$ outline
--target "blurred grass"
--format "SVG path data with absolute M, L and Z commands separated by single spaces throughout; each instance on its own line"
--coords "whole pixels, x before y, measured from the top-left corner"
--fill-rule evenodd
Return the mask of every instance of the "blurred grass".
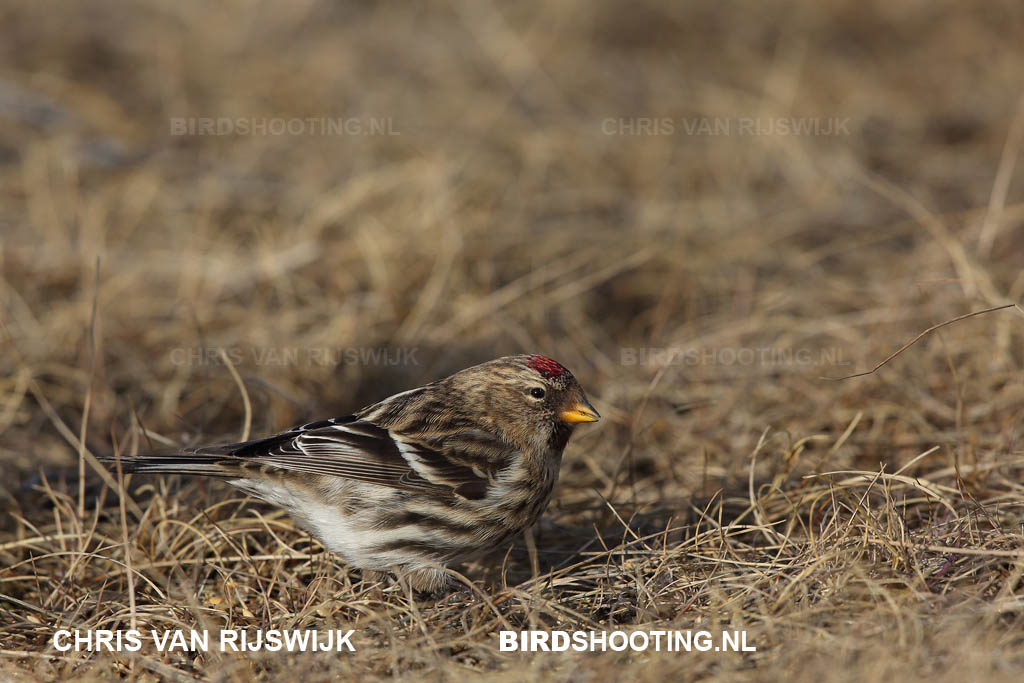
M 1022 111 L 1024 9 L 1017 3 L 745 2 L 501 4 L 444 1 L 426 6 L 317 2 L 265 5 L 101 1 L 61 7 L 5 0 L 0 8 L 0 399 L 0 498 L 12 514 L 0 517 L 0 670 L 9 678 L 103 678 L 124 670 L 144 678 L 271 679 L 282 675 L 487 676 L 569 679 L 592 677 L 835 680 L 1020 680 L 1022 653 L 1024 322 L 1012 309 L 967 320 L 932 334 L 873 376 L 836 383 L 819 379 L 869 368 L 926 327 L 969 311 L 1024 300 L 1024 206 L 1018 160 Z M 79 436 L 92 453 L 237 438 L 245 416 L 237 385 L 215 354 L 229 350 L 251 398 L 254 435 L 337 414 L 492 356 L 537 351 L 561 360 L 580 378 L 606 420 L 573 439 L 557 495 L 537 533 L 537 576 L 523 542 L 463 571 L 487 595 L 466 606 L 411 605 L 403 595 L 373 593 L 284 517 L 213 482 L 138 479 L 127 488 L 146 520 L 141 524 L 91 470 L 79 481 Z M 55 628 L 127 628 L 132 620 L 148 628 L 356 627 L 364 639 L 356 656 L 122 656 L 79 654 L 57 659 L 49 641 Z M 507 655 L 489 635 L 506 623 L 525 628 L 746 628 L 756 654 Z M 384 121 L 393 135 L 172 135 L 178 117 L 345 119 L 361 127 Z M 740 120 L 845 120 L 848 132 L 825 135 L 740 134 Z M 692 133 L 701 121 L 729 124 L 730 135 Z M 354 353 L 339 364 L 317 362 L 317 350 Z

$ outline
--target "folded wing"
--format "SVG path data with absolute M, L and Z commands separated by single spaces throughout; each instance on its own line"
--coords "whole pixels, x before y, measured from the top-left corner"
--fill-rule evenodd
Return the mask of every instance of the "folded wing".
M 440 450 L 419 439 L 401 436 L 355 416 L 349 416 L 307 424 L 269 437 L 246 442 L 193 449 L 182 453 L 125 457 L 121 461 L 124 472 L 177 473 L 234 478 L 247 476 L 246 470 L 279 470 L 341 478 L 410 491 L 427 491 L 441 495 L 455 495 L 470 499 L 478 499 L 486 496 L 489 480 L 486 473 L 464 463 L 456 462 Z

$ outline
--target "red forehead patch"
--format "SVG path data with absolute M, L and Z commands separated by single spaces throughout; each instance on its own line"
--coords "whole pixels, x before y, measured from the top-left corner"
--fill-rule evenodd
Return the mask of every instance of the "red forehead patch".
M 529 359 L 528 366 L 536 371 L 546 378 L 555 378 L 568 371 L 561 364 L 549 358 L 538 355 L 534 355 Z

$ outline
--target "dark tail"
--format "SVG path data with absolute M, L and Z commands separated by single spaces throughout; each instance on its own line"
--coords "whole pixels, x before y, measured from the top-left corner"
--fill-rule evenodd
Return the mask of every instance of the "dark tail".
M 231 457 L 222 454 L 189 453 L 159 454 L 132 456 L 124 456 L 120 458 L 122 472 L 126 474 L 133 473 L 182 474 L 221 477 L 237 476 L 237 469 L 231 467 Z M 116 473 L 117 469 L 117 462 L 111 455 L 98 458 L 109 470 Z
M 268 454 L 276 447 L 288 442 L 304 430 L 317 427 L 354 421 L 354 415 L 310 424 L 270 436 L 244 442 L 198 447 L 192 450 L 165 453 L 121 457 L 121 466 L 124 473 L 183 474 L 220 477 L 236 477 L 250 460 Z M 98 458 L 111 470 L 116 472 L 116 462 L 112 456 Z

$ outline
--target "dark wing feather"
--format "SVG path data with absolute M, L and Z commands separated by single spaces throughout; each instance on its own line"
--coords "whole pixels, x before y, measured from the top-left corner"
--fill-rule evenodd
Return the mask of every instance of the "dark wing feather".
M 395 436 L 391 431 L 351 416 L 307 424 L 282 433 L 252 441 L 193 449 L 183 454 L 142 456 L 121 459 L 125 472 L 155 472 L 197 474 L 224 477 L 244 477 L 244 470 L 253 467 L 264 467 L 316 475 L 332 476 L 405 490 L 446 494 L 454 493 L 465 498 L 478 499 L 486 495 L 488 482 L 486 475 L 465 464 L 454 462 L 443 453 L 419 441 Z

